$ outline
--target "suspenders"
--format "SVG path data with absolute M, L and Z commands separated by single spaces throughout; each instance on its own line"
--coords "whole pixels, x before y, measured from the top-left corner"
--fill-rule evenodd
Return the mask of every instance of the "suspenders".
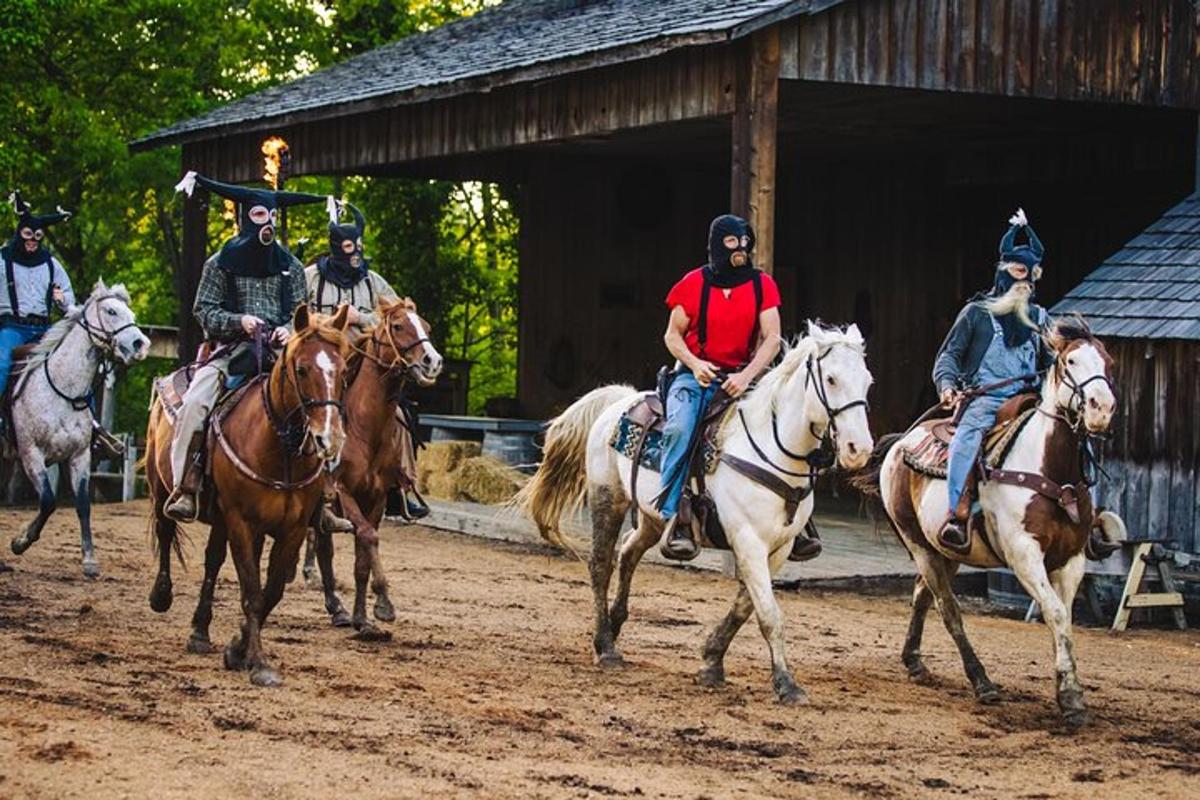
M 316 310 L 322 314 L 327 306 L 331 311 L 336 311 L 338 305 L 342 304 L 343 296 L 343 289 L 337 285 L 338 293 L 337 303 L 331 304 L 324 304 L 324 296 L 326 281 L 324 275 L 318 272 L 319 277 L 316 295 Z M 367 285 L 369 308 L 375 309 L 375 299 L 372 280 L 369 272 L 365 280 Z M 355 302 L 356 286 L 350 288 L 350 303 L 357 306 Z
M 12 316 L 18 319 L 22 316 L 20 312 L 16 287 L 13 265 L 11 257 L 5 257 L 5 273 L 10 307 Z M 53 260 L 49 258 L 45 263 L 48 278 L 45 302 L 46 316 L 49 317 L 53 304 L 53 289 L 54 283 Z
M 706 270 L 703 275 L 697 334 L 701 357 L 707 357 L 706 352 L 709 298 L 712 285 Z M 755 296 L 755 312 L 754 321 L 748 343 L 748 352 L 753 353 L 757 345 L 759 330 L 759 317 L 763 304 L 762 273 L 755 268 L 752 279 Z

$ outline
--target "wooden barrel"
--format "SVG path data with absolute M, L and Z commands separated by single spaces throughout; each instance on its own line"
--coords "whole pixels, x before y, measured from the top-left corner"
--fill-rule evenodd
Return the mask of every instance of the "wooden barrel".
M 492 456 L 507 464 L 527 472 L 533 472 L 541 458 L 541 451 L 535 442 L 535 433 L 518 431 L 489 431 L 485 432 L 482 447 L 483 454 Z

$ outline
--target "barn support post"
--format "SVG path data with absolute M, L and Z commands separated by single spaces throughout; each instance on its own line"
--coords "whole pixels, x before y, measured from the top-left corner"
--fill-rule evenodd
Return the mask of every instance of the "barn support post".
M 192 313 L 192 309 L 203 265 L 206 259 L 208 195 L 203 189 L 198 189 L 192 198 L 183 198 L 183 218 L 181 270 L 177 271 L 174 277 L 176 294 L 179 299 L 179 357 L 185 364 L 193 359 L 202 339 L 202 333 Z M 185 170 L 197 168 L 194 154 L 185 146 L 182 159 Z
M 1195 183 L 1195 190 L 1200 193 L 1200 115 L 1197 115 L 1197 122 L 1196 147 L 1196 154 L 1194 171 Z
M 778 25 L 751 34 L 745 57 L 739 67 L 736 89 L 736 106 L 732 122 L 731 208 L 733 212 L 747 219 L 756 231 L 755 264 L 770 274 L 774 269 L 775 198 L 780 61 L 780 42 Z

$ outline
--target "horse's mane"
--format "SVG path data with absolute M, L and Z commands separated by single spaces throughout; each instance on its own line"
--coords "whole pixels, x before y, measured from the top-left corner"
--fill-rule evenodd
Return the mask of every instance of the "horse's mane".
M 1095 337 L 1086 321 L 1077 313 L 1054 321 L 1046 335 L 1046 342 L 1049 347 L 1056 352 L 1062 352 L 1063 348 L 1076 340 L 1095 341 Z
M 857 328 L 839 328 L 835 326 L 826 326 L 817 321 L 809 320 L 807 324 L 807 334 L 790 341 L 783 340 L 783 354 L 781 360 L 761 378 L 755 388 L 739 405 L 749 419 L 755 421 L 766 421 L 777 409 L 782 389 L 795 374 L 806 365 L 810 356 L 814 356 L 836 345 L 844 345 L 853 349 L 861 355 L 865 355 L 865 343 Z
M 30 369 L 26 371 L 32 374 L 32 368 L 39 366 L 48 359 L 82 317 L 84 310 L 89 304 L 111 298 L 119 299 L 128 307 L 131 303 L 131 297 L 124 284 L 118 284 L 108 287 L 101 281 L 97 281 L 91 294 L 83 303 L 74 306 L 66 312 L 63 318 L 53 325 L 33 347 L 28 358 L 28 362 Z

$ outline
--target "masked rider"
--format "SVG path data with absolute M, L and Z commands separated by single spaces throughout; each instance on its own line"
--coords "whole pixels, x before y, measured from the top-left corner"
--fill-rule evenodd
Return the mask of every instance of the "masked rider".
M 1049 318 L 1045 310 L 1033 302 L 1035 282 L 1041 277 L 1044 248 L 1021 209 L 1009 219 L 1010 226 L 1000 242 L 1000 254 L 991 291 L 974 297 L 961 311 L 937 354 L 932 376 L 944 407 L 954 407 L 966 402 L 950 445 L 947 483 L 949 514 L 938 538 L 941 546 L 964 555 L 972 549 L 967 521 L 972 511 L 970 498 L 963 493 L 985 434 L 995 423 L 997 411 L 1006 400 L 1017 394 L 1034 390 L 1040 385 L 1042 372 L 1052 363 L 1053 355 L 1040 336 Z M 1027 243 L 1017 245 L 1017 236 L 1024 231 Z
M 351 332 L 361 337 L 379 321 L 378 300 L 396 302 L 399 296 L 382 276 L 369 268 L 369 262 L 364 256 L 363 236 L 365 229 L 365 219 L 360 210 L 351 204 L 344 202 L 343 207 L 351 212 L 354 222 L 339 222 L 335 214 L 329 222 L 329 252 L 304 269 L 310 307 L 320 313 L 331 314 L 342 304 L 348 304 Z M 402 465 L 400 479 L 404 515 L 410 519 L 421 519 L 429 513 L 429 509 L 415 489 L 416 469 L 410 425 L 401 408 L 397 407 Z
M 324 202 L 330 207 L 334 199 L 318 195 L 249 188 L 215 181 L 189 171 L 175 189 L 191 194 L 197 185 L 238 204 L 238 232 L 205 262 L 192 311 L 214 349 L 212 356 L 198 368 L 185 394 L 175 425 L 171 450 L 173 489 L 164 511 L 176 521 L 191 522 L 198 514 L 196 495 L 201 480 L 195 462 L 189 455 L 202 446 L 200 441 L 209 413 L 231 378 L 253 375 L 257 365 L 252 338 L 262 329 L 270 332 L 270 345 L 282 348 L 290 335 L 293 310 L 307 299 L 302 265 L 276 239 L 278 209 L 298 204 Z M 346 520 L 326 520 L 326 526 L 338 524 L 343 531 L 353 529 Z

